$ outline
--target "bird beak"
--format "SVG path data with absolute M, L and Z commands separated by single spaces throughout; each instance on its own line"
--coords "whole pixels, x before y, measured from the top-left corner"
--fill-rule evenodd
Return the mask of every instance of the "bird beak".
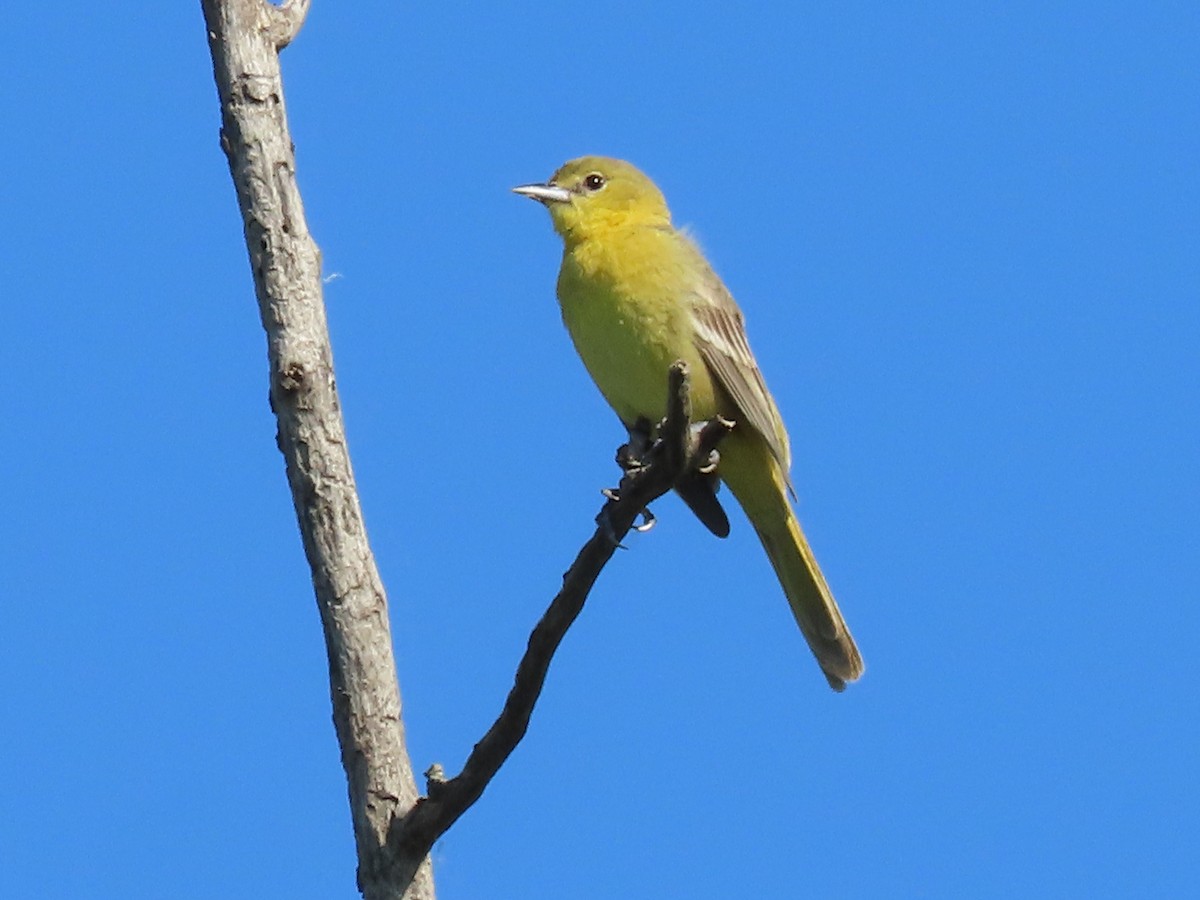
M 527 184 L 512 188 L 512 192 L 528 197 L 544 204 L 567 202 L 571 199 L 571 193 L 567 189 L 551 184 Z

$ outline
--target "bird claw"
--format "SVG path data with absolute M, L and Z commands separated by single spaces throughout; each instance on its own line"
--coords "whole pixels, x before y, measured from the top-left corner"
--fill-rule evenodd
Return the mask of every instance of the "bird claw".
M 618 539 L 610 517 L 608 508 L 606 505 L 596 517 L 596 523 L 604 532 L 608 540 L 619 549 L 629 549 L 618 540 Z M 646 533 L 653 528 L 657 520 L 655 516 L 647 507 L 638 512 L 642 520 L 640 524 L 635 524 L 631 527 L 639 533 Z M 613 503 L 618 502 L 620 498 L 620 491 L 616 488 L 605 488 L 600 491 L 606 499 Z
M 696 471 L 703 475 L 713 475 L 717 472 L 720 461 L 720 453 L 714 448 L 708 455 L 706 460 L 696 467 Z
M 648 508 L 644 508 L 639 514 L 642 518 L 642 522 L 633 526 L 634 530 L 640 533 L 645 533 L 649 531 L 653 528 L 657 521 L 656 517 Z
M 710 475 L 716 472 L 720 461 L 720 455 L 718 450 L 715 448 L 708 453 L 706 457 L 700 458 L 698 454 L 695 460 L 695 471 L 704 475 Z M 708 424 L 707 422 L 701 422 L 690 426 L 690 434 L 693 446 L 698 442 L 703 431 Z

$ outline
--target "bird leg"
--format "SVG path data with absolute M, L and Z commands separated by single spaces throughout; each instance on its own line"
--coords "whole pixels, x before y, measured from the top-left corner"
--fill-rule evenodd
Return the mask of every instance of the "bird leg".
M 615 459 L 618 465 L 626 475 L 640 470 L 649 464 L 659 443 L 653 436 L 652 426 L 647 418 L 641 417 L 631 426 L 627 426 L 629 441 L 617 448 Z M 634 530 L 643 533 L 652 529 L 657 519 L 647 507 L 640 512 L 642 522 L 634 526 Z M 615 532 L 603 509 L 596 522 L 603 528 L 610 539 L 618 548 L 625 549 L 616 539 Z M 620 498 L 620 487 L 602 489 L 601 494 L 615 503 Z
M 720 455 L 715 448 L 705 451 L 697 449 L 704 441 L 705 429 L 714 427 L 712 422 L 692 424 L 689 430 L 689 443 L 693 448 L 688 470 L 679 479 L 675 486 L 676 491 L 701 522 L 717 537 L 726 537 L 730 530 L 728 518 L 717 496 L 720 485 L 718 470 Z M 662 428 L 662 422 L 655 428 L 644 416 L 628 427 L 629 441 L 617 449 L 616 461 L 626 475 L 637 471 L 649 464 L 662 449 L 662 442 L 658 436 Z M 642 523 L 634 527 L 636 531 L 645 532 L 652 528 L 656 520 L 652 512 L 648 509 L 642 511 Z M 605 489 L 602 494 L 613 501 L 619 498 L 619 489 Z M 601 522 L 602 527 L 609 527 Z
M 629 437 L 628 442 L 620 446 L 616 452 L 616 462 L 624 472 L 630 472 L 644 467 L 649 461 L 658 442 L 653 436 L 655 431 L 647 418 L 641 417 L 631 426 L 627 426 Z
M 663 423 L 653 428 L 647 418 L 641 416 L 632 427 L 627 426 L 629 441 L 619 447 L 616 452 L 616 462 L 626 473 L 646 466 L 658 449 L 662 440 L 658 437 Z M 716 472 L 720 459 L 719 451 L 715 447 L 706 453 L 694 452 L 694 457 L 691 461 L 695 471 L 703 475 L 710 475 Z M 701 422 L 690 425 L 689 430 L 690 445 L 695 449 L 700 442 L 706 428 L 712 427 L 710 422 Z

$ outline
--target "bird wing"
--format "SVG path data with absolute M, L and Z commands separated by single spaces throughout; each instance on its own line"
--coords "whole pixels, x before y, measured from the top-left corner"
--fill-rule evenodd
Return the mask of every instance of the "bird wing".
M 712 376 L 736 407 L 741 421 L 763 437 L 786 478 L 790 468 L 790 448 L 782 419 L 751 351 L 746 334 L 743 315 L 725 286 L 706 264 L 703 276 L 691 291 L 694 337 L 698 349 Z

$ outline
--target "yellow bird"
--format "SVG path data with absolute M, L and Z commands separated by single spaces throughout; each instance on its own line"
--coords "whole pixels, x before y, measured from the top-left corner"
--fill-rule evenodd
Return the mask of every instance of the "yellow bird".
M 801 630 L 832 688 L 839 691 L 863 673 L 863 661 L 789 503 L 790 448 L 784 424 L 750 349 L 740 309 L 691 238 L 673 227 L 664 195 L 648 177 L 628 162 L 590 155 L 565 163 L 546 183 L 518 186 L 513 191 L 544 203 L 565 246 L 556 288 L 564 322 L 590 375 L 627 428 L 634 430 L 642 419 L 656 424 L 665 416 L 667 373 L 672 362 L 683 359 L 690 367 L 693 416 L 698 422 L 719 415 L 736 422 L 734 430 L 721 444 L 718 474 L 739 502 L 762 542 Z M 684 498 L 719 537 L 729 531 L 722 512 L 715 523 L 691 490 Z

